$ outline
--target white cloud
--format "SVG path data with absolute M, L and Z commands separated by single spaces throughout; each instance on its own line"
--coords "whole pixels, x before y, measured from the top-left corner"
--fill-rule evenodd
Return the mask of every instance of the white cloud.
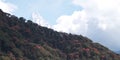
M 4 12 L 11 13 L 15 11 L 16 8 L 17 10 L 17 6 L 14 5 L 10 3 L 6 2 L 2 0 L 0 0 L 0 10 L 1 8 Z
M 56 22 L 58 23 L 52 27 L 54 28 L 52 29 L 59 31 L 70 33 L 81 34 L 79 33 L 84 34 L 85 34 L 85 33 L 87 29 L 87 24 L 86 15 L 85 11 L 76 11 L 74 12 L 73 13 L 73 14 L 69 16 L 68 15 L 64 15 L 59 17 Z
M 118 8 L 120 5 L 120 1 L 118 0 L 73 0 L 73 3 L 76 5 L 78 5 L 82 7 L 84 9 L 81 11 L 76 11 L 70 16 L 65 15 L 61 16 L 57 19 L 57 23 L 54 27 L 55 30 L 60 31 L 66 32 L 71 33 L 69 32 L 75 33 L 82 34 L 83 32 L 78 32 L 80 33 L 76 32 L 81 29 L 81 31 L 85 30 L 84 31 L 84 34 L 86 30 L 83 29 L 87 29 L 87 27 L 86 27 L 89 20 L 93 19 L 93 18 L 97 20 L 98 20 L 98 24 L 97 25 L 100 29 L 104 30 L 111 29 L 114 27 L 115 27 L 116 23 L 119 22 L 120 22 L 119 20 L 120 18 L 119 19 L 120 13 L 120 9 Z M 86 15 L 84 16 L 85 15 L 79 12 L 83 12 L 83 10 Z M 75 24 L 72 22 L 80 22 L 76 24 Z M 81 27 L 85 27 L 85 28 L 83 28 Z M 114 21 L 116 20 L 117 22 Z
M 50 28 L 50 26 L 46 20 L 44 19 L 43 18 L 40 14 L 34 12 L 33 14 L 32 12 L 32 21 L 42 26 L 44 26 Z
M 119 9 L 120 4 L 120 0 L 73 0 L 73 3 L 76 5 L 78 5 L 84 8 L 82 9 L 85 10 L 87 15 L 88 15 L 89 18 L 93 18 L 93 17 L 99 20 L 99 24 L 98 24 L 100 28 L 104 30 L 108 28 L 112 28 L 115 27 L 116 23 L 115 21 L 120 22 L 119 18 L 120 20 L 119 15 L 120 17 L 120 7 Z

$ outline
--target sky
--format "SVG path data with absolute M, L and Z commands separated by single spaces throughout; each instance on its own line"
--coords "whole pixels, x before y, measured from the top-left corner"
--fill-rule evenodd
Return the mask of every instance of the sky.
M 120 4 L 120 0 L 15 0 L 0 0 L 0 9 L 1 9 L 5 12 L 7 12 L 11 14 L 15 15 L 19 17 L 25 17 L 28 21 L 29 19 L 31 20 L 36 23 L 37 23 L 42 26 L 47 26 L 45 27 L 51 28 L 57 31 L 60 31 L 68 33 L 76 34 L 86 36 L 91 39 L 95 42 L 101 43 L 103 45 L 114 51 L 116 51 L 120 50 L 120 23 L 120 7 L 119 9 Z

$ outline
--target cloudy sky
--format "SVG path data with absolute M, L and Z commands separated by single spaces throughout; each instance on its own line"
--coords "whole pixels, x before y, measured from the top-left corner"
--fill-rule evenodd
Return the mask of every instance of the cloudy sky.
M 46 26 L 55 30 L 70 33 L 77 34 L 81 34 L 88 37 L 94 41 L 94 42 L 98 42 L 107 47 L 110 49 L 115 51 L 120 50 L 120 23 L 120 0 L 15 0 L 0 0 L 0 9 L 1 9 L 6 12 L 13 14 L 19 17 L 22 16 L 33 21 L 34 22 L 39 24 L 43 26 Z

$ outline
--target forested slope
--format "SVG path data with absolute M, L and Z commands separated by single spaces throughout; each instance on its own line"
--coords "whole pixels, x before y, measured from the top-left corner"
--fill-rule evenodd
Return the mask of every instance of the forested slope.
M 26 20 L 25 18 L 21 17 L 19 18 L 13 15 L 6 13 L 1 10 L 0 11 L 0 60 L 120 60 L 120 55 L 116 54 L 107 48 L 98 43 L 91 42 L 93 41 L 89 39 L 88 38 L 81 35 L 77 35 L 60 32 L 58 32 L 46 27 L 43 27 L 35 23 L 34 23 L 30 20 Z

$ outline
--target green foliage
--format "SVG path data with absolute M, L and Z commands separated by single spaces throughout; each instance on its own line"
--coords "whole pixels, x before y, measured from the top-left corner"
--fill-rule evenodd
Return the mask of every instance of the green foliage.
M 23 57 L 24 54 L 23 53 L 20 49 L 16 48 L 13 48 L 12 50 L 13 54 L 17 57 Z
M 11 58 L 7 56 L 0 56 L 0 60 L 11 60 Z

